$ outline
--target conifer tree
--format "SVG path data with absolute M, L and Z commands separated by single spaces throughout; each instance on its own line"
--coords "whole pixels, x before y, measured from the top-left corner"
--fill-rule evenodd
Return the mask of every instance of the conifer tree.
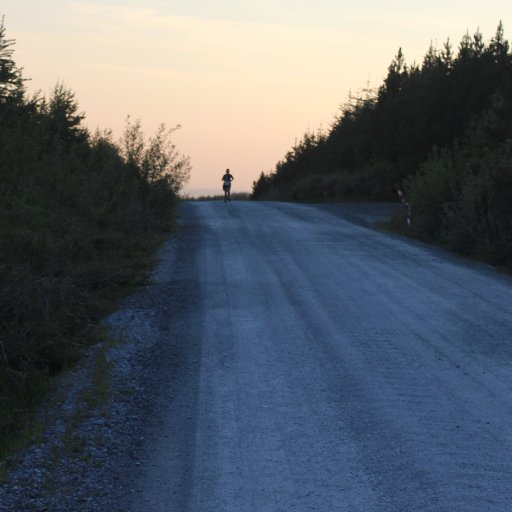
M 505 40 L 504 35 L 504 29 L 502 21 L 500 21 L 495 35 L 491 40 L 489 46 L 489 50 L 491 54 L 494 58 L 494 63 L 504 63 L 510 60 L 509 52 L 510 48 L 509 46 L 509 42 Z
M 0 103 L 7 101 L 8 99 L 19 98 L 23 97 L 23 87 L 22 70 L 17 67 L 13 59 L 15 40 L 7 38 L 4 23 L 4 17 L 1 18 L 0 25 Z
M 397 95 L 400 90 L 402 82 L 407 73 L 407 68 L 405 64 L 405 58 L 402 51 L 402 48 L 399 48 L 398 52 L 388 68 L 388 74 L 381 89 L 384 95 L 394 96 Z

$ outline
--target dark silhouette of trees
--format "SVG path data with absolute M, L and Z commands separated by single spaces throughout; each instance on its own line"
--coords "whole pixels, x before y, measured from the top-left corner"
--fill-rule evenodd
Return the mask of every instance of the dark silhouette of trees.
M 146 142 L 140 124 L 129 125 L 123 143 L 115 142 L 110 131 L 91 133 L 81 124 L 84 118 L 74 94 L 59 83 L 47 98 L 39 93 L 29 99 L 25 91 L 22 73 L 13 60 L 14 39 L 7 39 L 3 21 L 0 27 L 0 431 L 2 440 L 6 431 L 18 428 L 20 418 L 18 412 L 34 399 L 48 377 L 58 372 L 77 357 L 89 340 L 95 340 L 96 320 L 106 313 L 122 290 L 142 279 L 152 252 L 173 223 L 177 194 L 188 179 L 190 164 L 188 157 L 180 155 L 171 139 L 172 131 L 163 126 Z
M 455 56 L 449 39 L 439 51 L 431 43 L 421 65 L 407 65 L 403 51 L 399 50 L 389 66 L 387 76 L 377 91 L 366 91 L 349 99 L 334 122 L 328 134 L 320 140 L 308 142 L 306 136 L 303 142 L 307 147 L 308 159 L 304 159 L 304 148 L 300 145 L 290 151 L 271 174 L 265 177 L 267 191 L 274 197 L 316 200 L 326 197 L 330 199 L 345 199 L 357 196 L 378 199 L 389 199 L 393 197 L 395 184 L 416 173 L 434 147 L 451 147 L 464 133 L 471 121 L 489 106 L 491 97 L 511 74 L 511 57 L 508 43 L 504 38 L 503 26 L 501 22 L 494 37 L 486 45 L 479 30 L 472 37 L 467 33 L 463 36 Z M 335 179 L 341 186 L 318 194 L 318 187 L 308 187 L 306 175 L 313 181 L 328 176 L 324 181 L 329 184 Z M 347 189 L 342 183 L 355 180 L 355 176 L 361 176 L 361 187 L 349 187 L 353 193 L 346 195 Z M 263 198 L 256 189 L 253 198 Z
M 412 206 L 413 223 L 409 232 L 419 237 L 440 243 L 461 252 L 480 256 L 491 262 L 512 266 L 511 206 L 512 202 L 510 147 L 512 136 L 512 57 L 501 21 L 494 35 L 487 44 L 479 30 L 472 36 L 464 34 L 455 53 L 448 39 L 439 51 L 431 43 L 420 65 L 407 65 L 402 49 L 394 56 L 382 85 L 375 91 L 365 90 L 349 99 L 325 136 L 317 138 L 307 134 L 268 175 L 262 174 L 254 184 L 252 198 L 257 199 L 279 199 L 312 201 L 368 199 L 373 200 L 396 200 L 396 187 L 405 188 Z
M 15 40 L 7 38 L 4 23 L 4 17 L 1 18 L 0 25 L 0 103 L 4 103 L 22 97 L 24 91 L 23 86 L 22 70 L 17 67 L 13 59 Z

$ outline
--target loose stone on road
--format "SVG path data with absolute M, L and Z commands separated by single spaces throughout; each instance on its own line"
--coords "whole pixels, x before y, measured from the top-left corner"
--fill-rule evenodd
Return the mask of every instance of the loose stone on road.
M 365 223 L 379 217 L 376 208 L 342 205 L 332 208 L 280 203 L 222 202 L 188 202 L 182 206 L 182 228 L 167 251 L 187 250 L 192 255 L 177 275 L 172 266 L 173 256 L 164 252 L 152 286 L 169 292 L 186 284 L 194 289 L 195 301 L 169 315 L 162 297 L 157 305 L 162 341 L 178 339 L 182 354 L 177 361 L 168 361 L 169 384 L 155 398 L 159 408 L 152 422 L 141 464 L 134 472 L 126 506 L 135 511 L 246 512 L 309 511 L 512 511 L 512 280 L 480 265 L 470 264 L 423 245 L 377 231 Z

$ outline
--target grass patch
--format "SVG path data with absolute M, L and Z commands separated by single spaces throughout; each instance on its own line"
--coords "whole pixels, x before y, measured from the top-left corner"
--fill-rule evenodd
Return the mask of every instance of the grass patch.
M 42 422 L 36 422 L 32 423 L 27 421 L 20 431 L 8 433 L 5 438 L 2 438 L 2 452 L 0 452 L 0 484 L 6 479 L 10 469 L 16 465 L 17 459 L 16 454 L 41 439 L 41 437 L 44 431 L 44 426 Z
M 104 345 L 97 353 L 94 357 L 94 361 L 90 377 L 90 386 L 82 392 L 82 398 L 88 409 L 92 409 L 97 407 L 106 401 L 110 393 L 112 376 L 112 368 L 106 357 L 106 353 L 110 345 Z
M 84 353 L 89 351 L 91 346 L 101 341 L 104 345 L 97 349 L 91 369 L 89 386 L 82 391 L 81 398 L 85 406 L 76 412 L 76 417 L 70 420 L 70 433 L 89 411 L 105 402 L 109 396 L 111 381 L 111 367 L 107 360 L 106 354 L 110 348 L 121 341 L 109 338 L 106 328 L 100 325 L 101 319 L 118 309 L 121 301 L 128 295 L 146 283 L 150 272 L 154 265 L 154 256 L 157 248 L 169 235 L 169 231 L 161 231 L 146 237 L 145 244 L 141 244 L 130 254 L 125 255 L 121 260 L 117 259 L 96 263 L 100 268 L 99 272 L 106 277 L 81 296 L 79 304 L 69 305 L 75 309 L 73 313 L 59 317 L 60 329 L 69 329 L 69 337 L 59 340 L 69 352 L 63 354 L 63 361 L 58 370 L 51 372 L 47 367 L 37 372 L 28 370 L 23 372 L 4 367 L 0 380 L 0 477 L 5 476 L 15 461 L 15 454 L 37 441 L 45 427 L 44 420 L 37 420 L 37 411 L 49 394 L 58 393 L 64 374 L 71 370 Z M 82 311 L 86 312 L 77 325 L 75 315 Z M 65 436 L 72 452 L 73 444 L 71 434 Z M 77 274 L 83 273 L 85 267 L 75 269 Z
M 396 234 L 431 245 L 455 255 L 463 260 L 470 261 L 492 266 L 498 272 L 505 275 L 512 275 L 512 265 L 502 264 L 497 264 L 495 257 L 482 254 L 469 254 L 458 251 L 448 244 L 439 240 L 433 236 L 427 236 L 423 233 L 416 230 L 407 224 L 405 211 L 394 216 L 389 220 L 378 223 L 378 227 L 384 231 Z
M 0 54 L 5 71 L 0 78 L 0 460 L 5 460 L 20 447 L 29 443 L 31 427 L 35 420 L 35 412 L 49 391 L 58 391 L 59 377 L 76 363 L 101 338 L 100 319 L 114 310 L 125 295 L 145 281 L 154 253 L 163 239 L 168 236 L 174 221 L 179 192 L 188 179 L 190 168 L 189 158 L 180 154 L 170 137 L 177 128 L 168 129 L 162 124 L 153 137 L 145 138 L 140 121 L 127 119 L 125 132 L 117 143 L 109 130 L 92 134 L 82 123 L 84 116 L 73 93 L 59 83 L 47 98 L 40 94 L 27 98 L 21 71 L 12 59 L 14 40 L 7 38 L 4 26 L 0 20 Z M 102 397 L 107 393 L 108 365 L 99 357 L 97 375 L 92 376 L 93 388 Z
M 0 477 L 5 476 L 6 471 L 12 466 L 15 461 L 13 455 L 37 441 L 40 437 L 44 429 L 43 423 L 35 419 L 34 412 L 43 397 L 49 392 L 52 387 L 49 379 L 43 376 L 33 376 L 25 378 L 22 384 L 15 387 L 10 394 L 5 394 L 0 404 L 0 425 L 2 429 L 0 439 Z

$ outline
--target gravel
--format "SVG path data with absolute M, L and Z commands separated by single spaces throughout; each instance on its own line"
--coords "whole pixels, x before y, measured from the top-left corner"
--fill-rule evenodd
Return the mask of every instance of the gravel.
M 194 242 L 186 239 L 194 236 L 194 226 L 179 231 L 162 248 L 159 254 L 159 263 L 150 278 L 148 285 L 126 299 L 119 311 L 105 320 L 111 340 L 93 347 L 88 354 L 72 371 L 61 377 L 55 391 L 47 400 L 36 417 L 35 424 L 44 426 L 36 442 L 4 463 L 11 469 L 0 483 L 0 511 L 11 512 L 49 511 L 54 512 L 124 510 L 123 500 L 132 493 L 143 446 L 154 422 L 158 420 L 155 410 L 161 401 L 160 396 L 164 391 L 167 398 L 179 387 L 181 378 L 193 369 L 188 360 L 188 347 L 180 346 L 179 333 L 172 332 L 170 326 L 179 327 L 179 322 L 172 320 L 191 304 L 196 292 L 193 285 L 183 277 L 193 264 Z M 87 399 L 98 358 L 104 356 L 108 364 L 106 396 L 98 396 Z
M 166 428 L 164 411 L 181 407 L 172 401 L 186 388 L 195 390 L 200 360 L 200 336 L 195 333 L 200 316 L 197 249 L 205 235 L 199 220 L 189 210 L 186 223 L 162 248 L 158 256 L 159 261 L 146 286 L 126 299 L 118 311 L 104 321 L 110 327 L 109 340 L 92 348 L 89 353 L 72 371 L 60 378 L 56 391 L 49 397 L 37 415 L 35 424 L 44 426 L 36 442 L 5 462 L 11 470 L 0 483 L 0 512 L 39 512 L 124 511 L 130 509 L 130 503 L 144 502 L 140 480 L 149 466 L 147 446 L 154 445 L 154 437 L 169 437 L 161 430 Z M 337 216 L 348 217 L 354 222 L 366 225 L 382 219 L 397 210 L 397 206 L 345 205 L 341 204 L 316 207 Z M 108 387 L 106 395 L 87 400 L 98 357 L 104 357 L 108 363 Z

